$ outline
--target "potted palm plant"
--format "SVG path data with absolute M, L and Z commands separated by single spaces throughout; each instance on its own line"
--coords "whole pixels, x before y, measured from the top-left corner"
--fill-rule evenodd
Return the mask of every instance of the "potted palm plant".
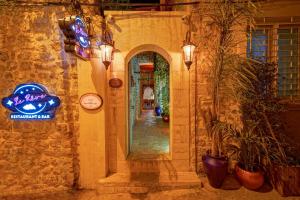
M 259 188 L 263 185 L 264 181 L 264 176 L 261 167 L 262 158 L 268 153 L 265 147 L 264 138 L 257 134 L 255 134 L 255 126 L 248 126 L 247 128 L 245 127 L 240 131 L 235 130 L 231 132 L 232 141 L 229 145 L 229 150 L 235 155 L 238 162 L 235 167 L 235 171 L 238 179 L 246 188 L 254 190 Z
M 201 19 L 205 18 L 208 23 L 207 26 L 212 27 L 213 33 L 208 33 L 207 38 L 203 38 L 203 41 L 210 41 L 208 51 L 212 54 L 206 57 L 210 60 L 206 63 L 212 63 L 208 66 L 209 72 L 209 82 L 212 105 L 207 108 L 200 108 L 205 124 L 208 135 L 212 145 L 205 155 L 202 156 L 203 165 L 209 181 L 210 185 L 216 188 L 221 187 L 222 183 L 226 176 L 228 169 L 228 160 L 224 152 L 224 146 L 228 133 L 231 128 L 229 124 L 225 120 L 221 120 L 222 116 L 220 109 L 224 96 L 228 96 L 228 92 L 225 87 L 231 70 L 235 67 L 236 63 L 240 58 L 234 49 L 238 45 L 239 41 L 235 40 L 235 32 L 239 26 L 241 21 L 247 21 L 251 27 L 254 21 L 254 17 L 256 12 L 256 5 L 251 0 L 245 1 L 216 0 L 211 4 L 204 4 L 200 12 Z
M 280 103 L 284 105 L 284 110 L 280 112 L 271 112 L 268 116 L 269 120 L 276 135 L 282 146 L 282 149 L 286 156 L 286 158 L 281 160 L 275 159 L 272 160 L 272 164 L 267 168 L 268 176 L 273 186 L 278 192 L 282 196 L 300 196 L 300 156 L 299 152 L 300 150 L 299 129 L 298 120 L 300 116 L 299 104 L 290 100 L 280 100 Z
M 242 119 L 244 127 L 241 131 L 233 131 L 231 137 L 234 142 L 229 145 L 230 149 L 235 155 L 239 163 L 236 167 L 236 174 L 241 183 L 248 189 L 258 189 L 263 183 L 263 175 L 262 171 L 266 172 L 274 162 L 284 162 L 286 159 L 285 153 L 282 147 L 282 143 L 276 134 L 276 128 L 279 127 L 278 121 L 274 120 L 270 121 L 269 116 L 275 116 L 283 109 L 275 95 L 275 88 L 274 83 L 276 75 L 276 63 L 260 62 L 249 58 L 246 62 L 242 62 L 236 69 L 231 78 L 232 84 L 231 82 L 232 88 L 240 104 L 242 115 Z

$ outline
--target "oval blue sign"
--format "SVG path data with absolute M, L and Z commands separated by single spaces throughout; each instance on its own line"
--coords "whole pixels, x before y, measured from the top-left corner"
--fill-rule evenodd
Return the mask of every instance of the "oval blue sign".
M 10 119 L 17 120 L 46 120 L 54 118 L 56 108 L 60 105 L 60 99 L 56 96 L 49 95 L 45 87 L 39 84 L 35 83 L 30 83 L 28 84 L 22 84 L 17 86 L 13 93 L 9 96 L 2 99 L 2 105 L 13 112 L 10 115 Z

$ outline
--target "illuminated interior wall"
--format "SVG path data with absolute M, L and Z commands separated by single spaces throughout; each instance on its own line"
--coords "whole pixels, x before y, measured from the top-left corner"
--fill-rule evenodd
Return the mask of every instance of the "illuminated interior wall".
M 137 57 L 132 58 L 129 65 L 130 70 L 129 68 L 130 75 L 129 73 L 129 81 L 130 79 L 129 88 L 130 92 L 129 93 L 130 103 L 129 107 L 130 111 L 129 117 L 130 117 L 129 125 L 130 131 L 130 144 L 132 144 L 133 133 L 133 129 L 134 125 L 140 114 L 140 74 L 134 72 L 138 72 L 139 70 L 138 60 Z M 131 81 L 131 77 L 133 78 Z

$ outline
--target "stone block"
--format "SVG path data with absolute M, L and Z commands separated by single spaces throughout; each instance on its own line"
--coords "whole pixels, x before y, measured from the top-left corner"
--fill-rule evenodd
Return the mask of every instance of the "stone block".
M 74 180 L 73 176 L 76 172 L 73 171 L 73 155 L 71 147 L 73 133 L 70 138 L 69 129 L 70 125 L 77 121 L 78 109 L 71 106 L 65 111 L 66 105 L 74 102 L 65 102 L 64 99 L 70 99 L 71 94 L 69 89 L 72 87 L 72 94 L 77 93 L 77 76 L 69 76 L 70 71 L 68 68 L 74 60 L 67 56 L 60 54 L 61 45 L 63 39 L 58 31 L 57 19 L 53 17 L 60 8 L 53 10 L 47 8 L 35 9 L 30 9 L 25 12 L 23 8 L 16 8 L 13 15 L 8 14 L 9 10 L 0 13 L 1 20 L 5 16 L 7 17 L 5 29 L 0 29 L 0 35 L 4 35 L 5 39 L 0 47 L 0 67 L 5 60 L 5 68 L 4 73 L 0 72 L 0 76 L 7 82 L 0 84 L 0 91 L 8 95 L 10 94 L 17 84 L 29 82 L 37 82 L 46 86 L 51 93 L 60 95 L 62 103 L 57 113 L 57 117 L 51 121 L 43 121 L 37 122 L 31 121 L 21 122 L 13 122 L 6 118 L 9 112 L 0 109 L 1 113 L 0 118 L 1 127 L 0 132 L 0 144 L 3 138 L 6 141 L 0 145 L 0 162 L 6 163 L 4 171 L 0 170 L 4 174 L 1 174 L 1 184 L 0 193 L 4 194 L 22 193 L 30 191 L 38 191 L 55 190 L 72 186 Z M 65 114 L 71 110 L 73 114 Z M 51 166 L 57 166 L 52 169 Z

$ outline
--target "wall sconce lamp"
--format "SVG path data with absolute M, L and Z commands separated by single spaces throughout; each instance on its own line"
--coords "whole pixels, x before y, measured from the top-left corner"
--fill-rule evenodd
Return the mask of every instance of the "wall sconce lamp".
M 183 48 L 184 58 L 185 65 L 186 65 L 188 70 L 189 70 L 191 65 L 193 61 L 194 49 L 195 51 L 196 45 L 191 42 L 191 37 L 192 21 L 191 22 L 192 17 L 191 15 L 187 15 L 182 18 L 184 23 L 187 25 L 188 25 L 188 31 L 187 31 L 185 40 L 184 40 L 182 48 Z
M 193 61 L 194 49 L 195 51 L 196 45 L 191 42 L 190 40 L 191 34 L 190 29 L 186 34 L 186 38 L 184 42 L 183 43 L 183 47 L 182 45 L 184 55 L 184 59 L 185 65 L 186 65 L 188 70 L 189 70 L 191 65 Z
M 113 45 L 103 42 L 100 46 L 101 53 L 102 63 L 105 65 L 106 69 L 107 70 L 110 64 L 111 64 L 113 51 L 114 48 Z
M 104 17 L 104 21 L 102 24 L 102 38 L 101 42 L 99 46 L 100 47 L 102 63 L 105 65 L 106 69 L 107 70 L 112 61 L 113 55 L 114 46 L 114 42 L 112 38 L 112 34 L 108 28 L 107 23 L 107 21 Z

